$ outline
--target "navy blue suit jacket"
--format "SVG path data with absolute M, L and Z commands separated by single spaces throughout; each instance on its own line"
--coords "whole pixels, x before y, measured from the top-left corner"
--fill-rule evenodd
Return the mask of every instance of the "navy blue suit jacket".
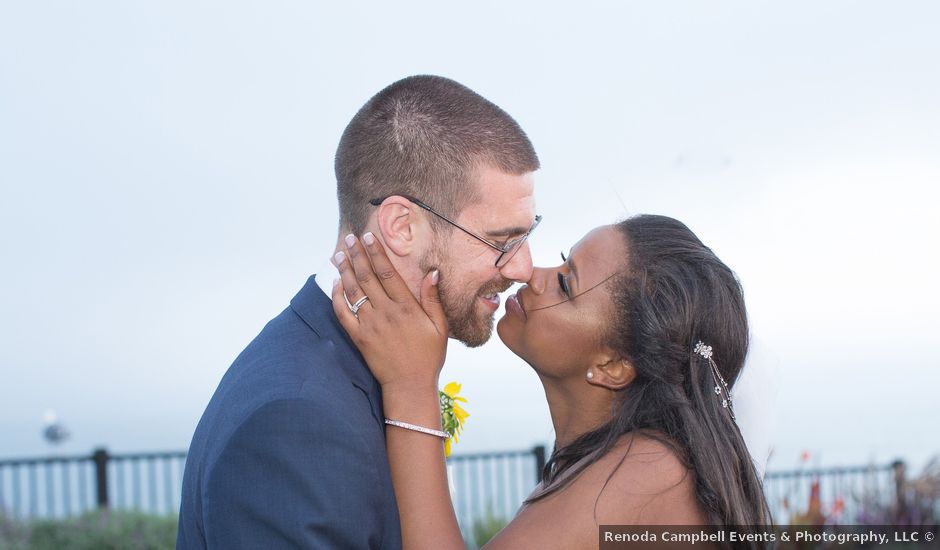
M 177 549 L 261 549 L 298 548 L 351 549 L 401 549 L 400 523 L 387 460 L 380 388 L 362 358 L 335 317 L 330 300 L 311 277 L 286 310 L 269 322 L 234 362 L 221 381 L 195 431 L 185 467 L 177 544 Z

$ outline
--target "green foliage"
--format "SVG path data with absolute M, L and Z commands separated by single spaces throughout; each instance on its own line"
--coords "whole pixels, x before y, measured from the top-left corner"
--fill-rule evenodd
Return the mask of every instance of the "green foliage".
M 508 520 L 504 517 L 496 516 L 491 506 L 488 506 L 485 516 L 474 521 L 472 527 L 473 538 L 475 543 L 478 548 L 483 546 L 508 524 Z
M 46 519 L 29 522 L 19 522 L 0 517 L 0 547 L 15 550 L 169 550 L 175 549 L 177 522 L 175 517 L 149 515 L 138 512 L 118 512 L 96 511 L 71 519 Z
M 454 409 L 455 402 L 454 398 L 448 395 L 444 391 L 439 391 L 439 395 L 442 418 L 442 426 L 443 430 L 452 436 L 460 434 L 461 426 Z
M 0 548 L 12 550 L 19 550 L 27 548 L 24 543 L 28 537 L 28 531 L 24 525 L 8 518 L 0 511 Z

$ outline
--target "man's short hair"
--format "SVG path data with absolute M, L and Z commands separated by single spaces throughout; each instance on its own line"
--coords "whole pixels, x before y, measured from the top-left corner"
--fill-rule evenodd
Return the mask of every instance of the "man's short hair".
M 442 214 L 455 217 L 466 207 L 480 198 L 472 178 L 477 166 L 489 166 L 510 174 L 519 175 L 537 170 L 539 162 L 531 142 L 517 123 L 499 107 L 457 82 L 438 76 L 419 75 L 399 80 L 372 97 L 356 114 L 344 131 L 334 158 L 341 226 L 358 234 L 363 230 L 374 207 L 369 205 L 370 200 L 391 195 L 410 195 L 426 203 Z

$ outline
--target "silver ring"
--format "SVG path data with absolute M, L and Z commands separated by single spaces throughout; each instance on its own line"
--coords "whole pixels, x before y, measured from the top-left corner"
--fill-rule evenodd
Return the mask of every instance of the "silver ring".
M 364 295 L 352 305 L 350 307 L 351 312 L 355 315 L 357 315 L 359 310 L 364 303 L 370 298 Z

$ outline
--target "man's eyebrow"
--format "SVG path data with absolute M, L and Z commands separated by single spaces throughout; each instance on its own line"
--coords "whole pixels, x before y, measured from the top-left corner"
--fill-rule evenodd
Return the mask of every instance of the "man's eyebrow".
M 529 227 L 516 226 L 507 228 L 488 231 L 484 234 L 487 236 L 490 237 L 509 237 L 515 235 L 521 235 L 525 233 L 529 230 Z

